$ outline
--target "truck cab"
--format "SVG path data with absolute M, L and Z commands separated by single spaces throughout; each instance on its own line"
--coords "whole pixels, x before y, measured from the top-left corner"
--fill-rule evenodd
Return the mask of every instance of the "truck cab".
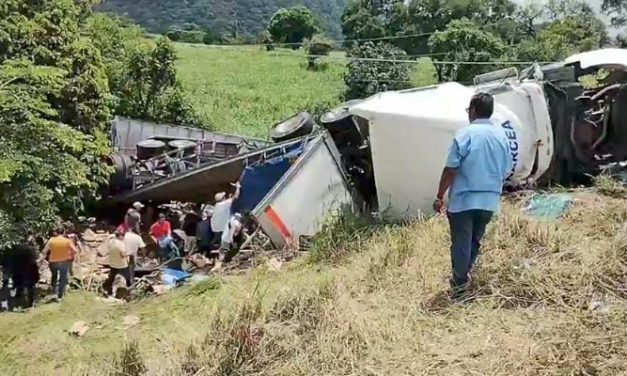
M 518 115 L 535 114 L 527 117 L 524 128 L 527 133 L 536 132 L 538 144 L 530 180 L 542 184 L 555 183 L 565 185 L 586 183 L 590 177 L 605 171 L 624 167 L 627 156 L 627 49 L 604 49 L 573 55 L 563 62 L 544 66 L 534 65 L 523 70 L 519 73 L 512 68 L 475 77 L 475 90 L 492 92 L 497 102 L 504 103 Z M 514 93 L 522 90 L 529 94 L 528 101 Z M 522 169 L 516 178 L 521 178 L 528 170 Z

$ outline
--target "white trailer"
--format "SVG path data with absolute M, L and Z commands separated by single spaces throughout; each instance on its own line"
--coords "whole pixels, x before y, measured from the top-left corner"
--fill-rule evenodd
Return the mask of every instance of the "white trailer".
M 313 236 L 331 216 L 340 214 L 343 210 L 354 210 L 355 206 L 350 187 L 340 162 L 339 154 L 328 133 L 324 132 L 317 135 L 310 141 L 302 154 L 271 190 L 259 203 L 252 212 L 256 218 L 261 228 L 277 248 L 297 246 L 301 236 Z

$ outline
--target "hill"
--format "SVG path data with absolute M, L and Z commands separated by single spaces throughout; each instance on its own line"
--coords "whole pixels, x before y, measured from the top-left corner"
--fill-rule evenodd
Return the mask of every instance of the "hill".
M 346 0 L 242 0 L 236 1 L 214 0 L 106 0 L 98 7 L 101 10 L 127 16 L 151 32 L 158 33 L 164 33 L 170 26 L 182 26 L 187 23 L 192 23 L 202 28 L 208 28 L 217 33 L 226 33 L 232 35 L 236 29 L 239 36 L 254 37 L 261 31 L 267 28 L 271 16 L 280 8 L 298 5 L 304 5 L 313 11 L 317 17 L 323 30 L 330 36 L 334 38 L 341 38 L 340 17 L 346 4 Z
M 239 276 L 216 275 L 214 279 L 139 302 L 113 307 L 86 293 L 71 292 L 64 304 L 43 305 L 25 314 L 0 314 L 0 375 L 138 375 L 131 364 L 140 359 L 152 375 L 577 375 L 615 375 L 623 373 L 627 355 L 626 298 L 624 282 L 627 277 L 627 229 L 625 225 L 626 198 L 609 198 L 590 191 L 575 192 L 575 205 L 559 225 L 535 221 L 521 213 L 522 202 L 508 200 L 501 215 L 489 228 L 478 273 L 476 298 L 463 304 L 451 303 L 446 297 L 450 264 L 448 253 L 448 227 L 445 218 L 435 218 L 405 226 L 389 225 L 359 236 L 334 236 L 335 243 L 313 251 L 318 263 L 304 257 L 279 269 L 263 266 Z M 83 337 L 75 338 L 64 332 L 80 319 L 91 328 Z M 122 318 L 130 314 L 140 317 L 139 324 L 125 329 Z M 124 354 L 122 362 L 112 362 L 115 354 Z

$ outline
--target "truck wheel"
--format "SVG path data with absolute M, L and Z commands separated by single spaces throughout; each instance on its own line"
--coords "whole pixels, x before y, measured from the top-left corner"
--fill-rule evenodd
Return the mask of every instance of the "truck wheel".
M 270 137 L 276 142 L 281 142 L 296 138 L 310 134 L 313 130 L 315 123 L 311 114 L 307 112 L 302 112 L 276 125 L 270 132 Z

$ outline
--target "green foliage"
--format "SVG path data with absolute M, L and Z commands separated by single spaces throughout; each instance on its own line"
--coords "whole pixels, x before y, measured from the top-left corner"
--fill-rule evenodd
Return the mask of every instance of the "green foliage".
M 78 212 L 82 207 L 82 199 L 96 193 L 100 184 L 106 181 L 108 170 L 97 161 L 108 152 L 108 123 L 111 118 L 108 82 L 100 51 L 79 33 L 89 14 L 86 4 L 67 0 L 44 0 L 25 6 L 18 0 L 6 0 L 0 8 L 0 112 L 0 132 L 3 146 L 0 152 L 0 249 L 30 232 L 41 233 L 49 229 L 60 214 Z
M 469 62 L 488 62 L 500 59 L 506 51 L 504 43 L 496 36 L 488 32 L 482 31 L 478 25 L 468 20 L 451 21 L 444 32 L 433 34 L 429 39 L 429 46 L 432 53 L 439 54 L 434 58 L 439 61 L 454 62 L 458 61 Z M 437 69 L 439 81 L 457 81 L 466 82 L 471 81 L 475 75 L 495 69 L 493 65 L 447 64 L 438 64 Z
M 380 38 L 389 35 L 388 20 L 384 15 L 384 9 L 388 8 L 377 2 L 366 0 L 351 0 L 348 3 L 341 17 L 342 23 L 342 30 L 345 38 L 349 41 L 349 45 L 352 45 L 351 41 L 358 39 L 367 39 Z
M 113 376 L 141 376 L 146 374 L 147 368 L 143 360 L 140 352 L 138 343 L 134 341 L 125 344 L 123 349 L 120 354 L 115 356 L 113 364 L 113 369 L 110 375 Z
M 210 29 L 205 29 L 202 41 L 205 44 L 221 44 L 224 42 L 224 38 L 218 33 Z
M 393 0 L 350 0 L 342 16 L 342 28 L 348 44 L 361 43 L 360 39 L 383 39 L 400 48 L 410 55 L 432 54 L 434 59 L 452 61 L 490 61 L 502 59 L 515 59 L 531 61 L 546 61 L 560 59 L 571 53 L 598 48 L 610 42 L 605 25 L 597 18 L 589 5 L 582 0 L 550 0 L 543 8 L 534 3 L 520 8 L 510 0 L 459 0 L 453 1 L 431 0 L 416 0 L 409 2 Z M 491 65 L 438 65 L 438 75 L 441 80 L 470 80 L 475 74 L 496 68 Z
M 288 43 L 292 44 L 292 48 L 298 48 L 298 44 L 307 38 L 311 38 L 316 33 L 317 29 L 316 21 L 312 12 L 304 6 L 298 6 L 288 9 L 284 8 L 280 9 L 272 16 L 268 30 L 274 41 L 282 43 Z
M 169 39 L 173 41 L 177 41 L 189 43 L 204 43 L 205 37 L 205 32 L 198 30 L 191 30 L 181 29 L 177 27 L 173 27 L 165 34 Z
M 624 26 L 627 22 L 627 1 L 623 0 L 603 0 L 602 4 L 602 8 L 603 12 L 609 15 L 614 26 Z
M 391 42 L 409 54 L 425 54 L 430 52 L 428 42 L 431 33 L 445 30 L 451 21 L 465 19 L 481 24 L 484 31 L 488 31 L 513 42 L 517 42 L 520 34 L 518 33 L 519 23 L 514 15 L 516 10 L 515 4 L 508 0 L 467 0 L 449 1 L 417 0 L 411 2 L 407 5 L 396 5 L 395 10 L 395 15 L 390 18 L 389 27 L 391 35 L 406 36 L 412 36 L 407 38 L 397 39 Z
M 320 57 L 329 55 L 333 47 L 331 42 L 326 37 L 319 35 L 315 35 L 310 39 L 306 39 L 303 44 L 304 48 L 307 52 L 308 69 L 313 70 L 322 70 L 327 69 L 328 65 L 320 59 L 322 58 Z
M 367 42 L 350 50 L 349 56 L 358 59 L 349 61 L 344 78 L 346 86 L 345 99 L 364 98 L 382 91 L 406 89 L 410 87 L 410 79 L 411 65 L 406 62 L 379 61 L 363 60 L 361 59 L 404 60 L 408 60 L 407 54 L 403 51 L 392 45 L 384 43 L 379 44 L 375 44 L 371 42 Z
M 118 14 L 126 14 L 131 18 L 151 32 L 164 34 L 173 26 L 181 25 L 185 23 L 193 23 L 198 26 L 199 30 L 209 29 L 221 35 L 226 34 L 242 36 L 246 38 L 253 38 L 269 26 L 271 17 L 277 10 L 302 5 L 311 10 L 320 21 L 320 27 L 328 35 L 335 39 L 341 38 L 340 17 L 345 5 L 345 0 L 242 0 L 238 1 L 210 0 L 106 0 L 101 4 L 100 9 Z
M 186 99 L 181 86 L 177 80 L 175 64 L 176 56 L 173 46 L 167 38 L 163 37 L 158 39 L 155 46 L 144 45 L 131 51 L 120 87 L 118 113 L 125 116 L 153 121 L 185 125 L 194 125 L 198 123 L 193 110 Z
M 599 48 L 608 43 L 609 38 L 605 27 L 601 21 L 594 17 L 589 17 L 585 15 L 575 15 L 558 19 L 544 27 L 538 34 L 537 38 L 524 41 L 517 47 L 517 55 L 519 60 L 542 61 L 558 61 L 572 54 L 579 52 L 587 51 Z
M 272 37 L 269 31 L 265 30 L 264 29 L 257 37 L 255 43 L 258 44 L 264 44 L 267 51 L 272 51 L 275 49 L 275 45 L 272 39 Z

